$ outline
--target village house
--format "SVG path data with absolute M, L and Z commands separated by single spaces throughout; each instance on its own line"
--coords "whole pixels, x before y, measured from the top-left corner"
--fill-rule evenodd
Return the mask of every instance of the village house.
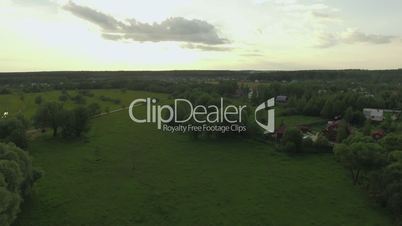
M 399 117 L 401 113 L 401 111 L 397 110 L 378 109 L 369 108 L 365 108 L 364 110 L 363 108 L 363 113 L 366 119 L 373 121 L 381 122 L 385 119 L 385 115 L 390 113 L 392 121 L 393 120 L 397 120 Z
M 384 120 L 384 110 L 380 109 L 376 109 L 367 108 L 363 109 L 363 113 L 366 118 L 367 119 L 372 121 L 376 121 L 380 122 Z

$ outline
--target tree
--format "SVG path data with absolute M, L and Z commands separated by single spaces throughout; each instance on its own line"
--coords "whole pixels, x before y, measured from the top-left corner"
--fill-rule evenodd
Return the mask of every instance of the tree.
M 12 144 L 6 144 L 0 143 L 0 219 L 0 225 L 8 226 L 11 225 L 16 218 L 20 209 L 20 205 L 25 197 L 29 194 L 34 183 L 36 181 L 41 177 L 41 173 L 32 167 L 32 163 L 29 154 Z
M 42 96 L 36 96 L 35 101 L 36 104 L 39 105 L 43 102 Z
M 45 128 L 50 126 L 53 130 L 53 137 L 57 136 L 58 130 L 62 123 L 63 122 L 64 112 L 63 106 L 59 103 L 55 102 L 50 102 L 40 106 L 37 111 L 34 117 L 34 123 L 36 127 Z
M 88 131 L 89 129 L 90 115 L 86 107 L 79 107 L 75 109 L 74 108 L 73 112 L 75 119 L 75 135 L 78 137 L 80 137 L 82 133 Z
M 371 122 L 370 120 L 366 120 L 364 126 L 362 130 L 363 130 L 363 134 L 366 136 L 370 136 L 371 134 Z
M 333 108 L 332 100 L 330 99 L 328 99 L 325 104 L 322 110 L 321 111 L 320 115 L 326 118 L 329 119 L 333 117 L 334 117 Z
M 62 136 L 65 138 L 79 137 L 85 132 L 89 130 L 89 126 L 90 116 L 88 109 L 84 107 L 79 107 L 71 111 L 66 111 L 65 113 L 63 122 L 62 127 Z
M 283 151 L 290 153 L 300 153 L 302 150 L 303 138 L 301 133 L 298 129 L 294 128 L 290 128 L 286 130 L 282 139 L 281 143 Z
M 79 94 L 72 98 L 72 100 L 77 104 L 84 105 L 86 102 L 86 100 L 82 94 Z
M 347 123 L 352 123 L 353 121 L 353 115 L 354 117 L 353 113 L 354 115 L 353 109 L 354 108 L 351 107 L 347 108 L 347 109 L 344 114 L 344 117 L 343 117 L 345 121 L 349 122 Z
M 386 164 L 385 155 L 384 149 L 380 145 L 372 143 L 364 143 L 358 142 L 350 145 L 344 144 L 339 144 L 335 145 L 334 150 L 335 155 L 340 162 L 344 166 L 351 171 L 352 178 L 354 184 L 357 184 L 362 172 L 366 173 L 380 168 Z
M 384 120 L 381 124 L 381 128 L 385 130 L 386 131 L 390 132 L 394 132 L 396 130 L 396 126 L 395 126 L 396 124 L 394 123 L 390 114 L 386 114 Z
M 63 94 L 59 96 L 59 100 L 62 102 L 66 102 L 68 99 L 68 95 Z
M 337 133 L 336 140 L 337 142 L 341 142 L 349 136 L 349 130 L 348 126 L 346 122 L 342 121 L 339 125 L 337 129 Z
M 328 152 L 332 151 L 332 147 L 328 139 L 324 135 L 320 134 L 319 134 L 317 138 L 313 144 L 314 147 L 322 151 L 328 151 Z
M 394 133 L 390 133 L 381 140 L 381 143 L 384 147 L 386 149 L 389 151 L 393 151 L 400 150 L 402 147 L 402 136 Z
M 13 118 L 2 120 L 0 122 L 0 140 L 4 142 L 11 142 L 15 144 L 19 147 L 22 148 L 26 148 L 28 145 L 28 139 L 26 133 L 27 126 L 26 122 L 27 123 L 23 117 L 16 117 L 18 118 Z
M 90 103 L 92 104 L 88 105 L 88 111 L 91 116 L 93 116 L 97 115 L 101 113 L 101 108 L 99 104 L 97 103 Z

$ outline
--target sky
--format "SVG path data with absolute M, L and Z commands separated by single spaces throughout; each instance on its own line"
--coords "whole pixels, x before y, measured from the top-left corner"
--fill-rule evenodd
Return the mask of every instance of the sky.
M 402 68 L 402 0 L 396 0 L 218 0 L 112 0 L 0 0 L 0 72 L 20 71 L 117 70 L 293 70 L 318 69 L 389 69 Z

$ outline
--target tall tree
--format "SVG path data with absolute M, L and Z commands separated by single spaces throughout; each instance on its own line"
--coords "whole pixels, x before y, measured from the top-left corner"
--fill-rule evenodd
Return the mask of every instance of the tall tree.
M 39 107 L 34 117 L 34 122 L 35 126 L 42 128 L 44 128 L 49 127 L 53 129 L 53 136 L 57 136 L 59 127 L 60 127 L 63 121 L 64 113 L 63 106 L 59 103 L 55 102 L 51 102 L 43 105 Z

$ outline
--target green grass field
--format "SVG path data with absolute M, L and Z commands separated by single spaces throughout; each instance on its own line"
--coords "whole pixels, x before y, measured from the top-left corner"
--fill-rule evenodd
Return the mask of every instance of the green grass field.
M 0 114 L 6 111 L 9 111 L 10 116 L 14 116 L 20 112 L 28 118 L 30 118 L 34 115 L 36 110 L 38 106 L 35 103 L 35 98 L 38 96 L 42 96 L 44 102 L 60 101 L 58 99 L 61 94 L 61 91 L 48 91 L 50 92 L 34 93 L 25 93 L 22 99 L 20 94 L 0 95 Z M 136 91 L 127 91 L 123 92 L 119 90 L 90 90 L 94 95 L 93 97 L 89 97 L 85 96 L 86 104 L 97 103 L 101 106 L 101 110 L 104 111 L 107 106 L 111 110 L 121 108 L 122 105 L 128 106 L 136 97 L 147 97 L 151 93 Z M 114 104 L 110 102 L 101 101 L 98 97 L 105 96 L 121 100 L 121 104 Z M 69 100 L 64 103 L 65 108 L 71 108 L 78 105 L 71 100 Z M 161 100 L 166 99 L 165 95 L 161 94 L 155 94 L 155 93 L 151 96 L 161 99 Z M 72 96 L 77 95 L 77 91 L 67 91 Z
M 366 194 L 353 185 L 348 173 L 336 162 L 331 154 L 309 155 L 294 157 L 278 153 L 266 144 L 243 140 L 193 140 L 189 136 L 163 133 L 156 129 L 156 125 L 138 124 L 131 123 L 126 110 L 93 120 L 88 139 L 72 142 L 57 140 L 45 135 L 32 142 L 29 147 L 35 166 L 42 168 L 46 172 L 36 185 L 32 197 L 24 203 L 23 209 L 15 226 L 119 225 L 290 225 L 348 225 L 382 226 L 391 225 L 391 219 L 384 210 L 368 199 Z M 119 96 L 127 103 L 137 97 L 150 94 L 139 92 L 122 94 L 117 91 L 107 91 Z M 141 105 L 138 111 L 145 111 Z

